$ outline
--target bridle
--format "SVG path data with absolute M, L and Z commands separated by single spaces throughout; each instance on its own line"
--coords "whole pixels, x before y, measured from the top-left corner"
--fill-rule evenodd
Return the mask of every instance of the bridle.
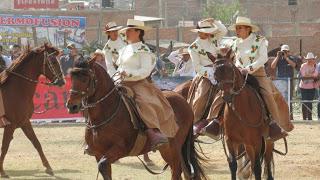
M 246 85 L 248 76 L 248 72 L 246 75 L 243 83 L 239 89 L 237 90 L 235 89 L 236 83 L 236 67 L 232 64 L 228 62 L 226 62 L 221 64 L 215 65 L 214 64 L 215 69 L 228 65 L 232 67 L 232 81 L 231 79 L 223 80 L 219 80 L 219 82 L 215 76 L 215 78 L 217 81 L 218 88 L 221 90 L 223 90 L 223 86 L 226 84 L 232 84 L 232 88 L 229 92 L 231 93 L 225 98 L 223 99 L 227 102 L 234 98 L 234 96 L 239 95 L 242 90 L 243 90 Z M 220 60 L 221 63 L 221 61 L 223 61 L 224 60 Z M 217 62 L 219 62 L 220 61 L 216 61 Z
M 236 66 L 228 62 L 214 66 L 214 67 L 218 68 L 223 66 L 230 65 L 232 68 L 232 80 L 225 80 L 217 81 L 218 83 L 218 88 L 223 91 L 223 85 L 226 84 L 232 84 L 232 88 L 229 95 L 223 97 L 223 99 L 226 104 L 233 112 L 238 119 L 246 124 L 247 126 L 252 127 L 259 127 L 263 124 L 263 120 L 258 122 L 259 123 L 253 124 L 248 122 L 240 116 L 240 115 L 236 109 L 235 106 L 234 100 L 235 96 L 239 95 L 241 91 L 245 88 L 247 83 L 248 73 L 246 75 L 243 83 L 239 89 L 237 90 L 235 90 L 236 77 Z M 262 109 L 263 112 L 264 110 L 264 108 L 262 104 L 260 104 Z M 260 99 L 262 99 L 258 96 L 256 96 Z M 262 114 L 262 118 L 264 113 L 264 111 Z
M 121 99 L 121 93 L 119 93 L 117 84 L 108 92 L 103 96 L 94 102 L 90 103 L 88 103 L 88 99 L 91 95 L 92 97 L 96 91 L 96 85 L 98 81 L 96 78 L 95 71 L 91 69 L 83 68 L 73 68 L 73 70 L 82 71 L 88 71 L 89 76 L 90 76 L 88 88 L 84 91 L 76 90 L 72 87 L 69 91 L 70 94 L 75 95 L 80 95 L 81 99 L 81 111 L 87 110 L 87 109 L 96 107 L 97 105 L 105 100 L 115 91 L 120 95 L 116 109 L 109 118 L 103 121 L 96 125 L 93 125 L 90 119 L 86 120 L 86 125 L 88 129 L 96 129 L 105 125 L 111 121 L 118 113 L 120 109 Z M 99 63 L 95 63 L 98 65 L 108 74 L 108 73 Z M 114 76 L 117 74 L 113 75 Z
M 42 68 L 43 76 L 44 74 L 47 78 L 45 68 L 47 64 L 50 71 L 53 75 L 54 76 L 54 80 L 50 82 L 46 81 L 47 82 L 40 82 L 40 83 L 47 85 L 57 85 L 58 82 L 64 79 L 63 78 L 62 72 L 59 73 L 54 67 L 53 63 L 48 59 L 53 56 L 58 51 L 55 51 L 49 54 L 45 49 L 44 51 L 44 58 Z M 25 75 L 19 73 L 6 69 L 5 71 L 16 76 L 21 78 L 32 83 L 39 83 L 39 82 L 38 80 L 33 80 L 35 79 L 30 78 Z

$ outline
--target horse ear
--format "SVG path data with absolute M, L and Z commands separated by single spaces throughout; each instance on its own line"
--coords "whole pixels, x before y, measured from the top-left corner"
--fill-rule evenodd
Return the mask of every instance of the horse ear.
M 233 63 L 235 55 L 232 49 L 230 48 L 227 52 L 225 58 L 232 63 Z
M 227 52 L 225 56 L 228 60 L 229 59 L 231 58 L 232 51 L 231 47 Z
M 217 58 L 218 59 L 222 59 L 224 56 L 222 54 L 218 53 Z

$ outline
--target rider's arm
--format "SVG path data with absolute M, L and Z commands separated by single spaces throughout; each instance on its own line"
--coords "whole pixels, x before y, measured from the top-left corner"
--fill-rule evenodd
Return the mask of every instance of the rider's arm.
M 155 67 L 156 61 L 156 60 L 153 54 L 151 53 L 137 53 L 139 62 L 140 60 L 140 65 L 141 65 L 139 69 L 132 68 L 126 70 L 127 75 L 126 80 L 129 81 L 135 81 L 144 79 L 148 77 L 152 72 Z
M 215 35 L 215 39 L 217 39 L 219 41 L 226 35 L 228 31 L 226 27 L 224 27 L 226 26 L 222 24 L 220 20 L 214 20 L 213 24 L 214 23 L 218 28 L 218 31 Z
M 267 50 L 268 42 L 267 40 L 264 40 L 262 41 L 255 58 L 256 59 L 255 62 L 252 63 L 245 67 L 248 71 L 250 73 L 252 73 L 259 69 L 259 68 L 264 67 L 264 65 L 268 60 Z

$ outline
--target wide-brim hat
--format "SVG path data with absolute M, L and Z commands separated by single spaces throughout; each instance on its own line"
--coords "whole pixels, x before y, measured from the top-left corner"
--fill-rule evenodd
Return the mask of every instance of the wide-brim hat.
M 243 17 L 238 16 L 236 20 L 236 23 L 230 26 L 228 29 L 232 31 L 236 31 L 236 26 L 241 26 L 239 25 L 248 26 L 252 28 L 252 32 L 255 32 L 260 31 L 260 28 L 257 26 L 251 23 L 251 20 L 249 18 Z
M 288 45 L 285 44 L 281 46 L 281 51 L 290 51 L 290 49 Z
M 194 29 L 189 30 L 192 32 L 196 32 L 196 33 L 200 32 L 208 34 L 213 34 L 217 32 L 218 31 L 218 27 L 214 24 L 211 23 L 207 21 L 199 21 L 196 28 Z
M 113 31 L 117 31 L 123 28 L 123 26 L 116 26 L 118 25 L 114 22 L 109 22 L 109 23 L 105 25 L 105 30 L 103 31 L 108 32 Z
M 66 48 L 71 49 L 77 48 L 76 47 L 74 43 L 70 43 L 68 44 L 67 44 Z
M 98 49 L 94 52 L 95 55 L 99 55 L 97 54 L 104 56 L 104 52 L 102 50 Z
M 180 53 L 178 54 L 185 55 L 189 54 L 188 49 L 189 48 L 182 48 L 182 52 L 178 52 Z
M 306 57 L 303 58 L 307 60 L 315 59 L 318 57 L 313 55 L 315 54 L 311 53 L 313 52 L 308 52 Z
M 127 26 L 126 26 L 120 30 L 120 32 L 124 32 L 129 29 L 138 29 L 146 31 L 152 29 L 152 28 L 144 25 L 146 24 L 142 21 L 133 19 L 128 19 L 127 22 Z

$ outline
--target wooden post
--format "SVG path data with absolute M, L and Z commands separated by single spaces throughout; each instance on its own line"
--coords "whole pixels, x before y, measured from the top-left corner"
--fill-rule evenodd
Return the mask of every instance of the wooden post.
M 32 27 L 32 31 L 33 35 L 34 44 L 37 48 L 38 44 L 36 32 L 36 27 Z

